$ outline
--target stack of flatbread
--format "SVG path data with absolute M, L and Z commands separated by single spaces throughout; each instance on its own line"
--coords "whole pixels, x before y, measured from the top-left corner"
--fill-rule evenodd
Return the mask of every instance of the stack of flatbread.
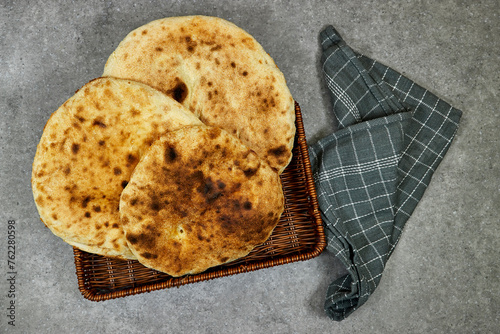
M 45 127 L 34 160 L 32 174 L 32 186 L 34 197 L 41 219 L 52 232 L 68 243 L 84 251 L 124 259 L 137 259 L 144 265 L 174 276 L 198 273 L 210 268 L 242 257 L 269 238 L 284 209 L 284 198 L 279 176 L 291 160 L 295 129 L 294 103 L 283 75 L 270 57 L 252 36 L 233 24 L 219 18 L 199 16 L 160 19 L 147 24 L 129 33 L 108 59 L 102 76 L 87 83 L 52 114 Z

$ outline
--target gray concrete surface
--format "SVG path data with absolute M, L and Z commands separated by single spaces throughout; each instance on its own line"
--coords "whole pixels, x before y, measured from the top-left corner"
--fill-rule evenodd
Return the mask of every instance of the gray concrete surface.
M 500 204 L 500 64 L 500 6 L 498 0 L 480 1 L 267 1 L 193 1 L 53 1 L 3 0 L 0 5 L 0 204 L 0 332 L 37 333 L 373 333 L 498 333 L 500 320 L 499 224 Z M 196 284 L 98 303 L 85 300 L 78 291 L 71 247 L 52 235 L 38 219 L 30 188 L 31 163 L 44 125 L 51 113 L 87 81 L 100 75 L 107 57 L 130 30 L 157 18 L 190 14 L 212 15 L 228 19 L 250 32 L 272 56 L 287 78 L 292 94 L 302 107 L 307 137 L 310 144 L 332 131 L 333 122 L 329 112 L 330 105 L 319 70 L 319 32 L 327 24 L 333 24 L 353 48 L 402 72 L 465 112 L 459 132 L 419 206 L 407 224 L 400 242 L 388 264 L 380 286 L 368 302 L 345 321 L 339 323 L 329 320 L 322 310 L 327 285 L 344 270 L 332 254 L 324 253 L 315 259 Z M 9 290 L 7 237 L 9 219 L 16 222 L 15 328 L 8 324 Z

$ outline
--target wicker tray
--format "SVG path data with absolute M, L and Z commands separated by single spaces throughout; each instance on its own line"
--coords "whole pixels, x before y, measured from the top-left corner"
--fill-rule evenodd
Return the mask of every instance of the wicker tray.
M 175 278 L 144 266 L 137 261 L 118 260 L 84 252 L 74 247 L 74 255 L 79 288 L 84 297 L 93 301 L 100 301 L 207 280 L 298 261 L 310 259 L 319 255 L 324 249 L 326 244 L 316 196 L 300 109 L 299 105 L 295 102 L 296 124 L 297 130 L 296 134 L 292 161 L 282 174 L 281 179 L 285 196 L 285 210 L 279 222 L 269 239 L 245 257 L 230 263 L 212 268 L 202 273 Z

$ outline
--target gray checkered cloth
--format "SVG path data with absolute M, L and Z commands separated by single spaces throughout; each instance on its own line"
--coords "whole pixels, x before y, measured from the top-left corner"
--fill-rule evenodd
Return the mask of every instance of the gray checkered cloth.
M 329 26 L 320 34 L 323 50 L 323 70 L 326 82 L 333 99 L 333 112 L 338 122 L 338 130 L 321 140 L 310 148 L 313 173 L 317 188 L 319 204 L 327 236 L 327 249 L 339 257 L 346 267 L 348 274 L 332 282 L 327 291 L 325 311 L 332 319 L 340 321 L 364 304 L 380 282 L 385 265 L 396 245 L 406 222 L 422 197 L 435 171 L 448 149 L 457 130 L 461 112 L 407 78 L 378 62 L 356 53 L 344 42 L 334 28 Z

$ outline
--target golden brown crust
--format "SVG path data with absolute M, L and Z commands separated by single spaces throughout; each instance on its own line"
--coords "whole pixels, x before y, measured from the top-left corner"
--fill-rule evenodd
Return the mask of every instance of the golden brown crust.
M 32 172 L 32 188 L 35 200 L 41 219 L 53 232 L 70 244 L 89 252 L 125 258 L 134 258 L 125 241 L 119 218 L 119 197 L 137 163 L 147 148 L 159 135 L 186 125 L 201 124 L 199 120 L 172 99 L 146 85 L 126 80 L 107 78 L 100 78 L 91 81 L 80 89 L 51 116 L 46 125 L 35 155 Z
M 120 212 L 123 226 L 129 246 L 140 262 L 147 266 L 174 276 L 198 273 L 210 267 L 231 261 L 246 255 L 256 246 L 267 240 L 278 222 L 284 207 L 284 199 L 279 176 L 268 164 L 240 142 L 237 138 L 218 128 L 201 126 L 197 127 L 186 127 L 163 136 L 153 144 L 135 169 L 128 185 L 121 195 Z
M 173 97 L 190 110 L 206 124 L 221 127 L 239 138 L 281 174 L 290 161 L 295 132 L 295 124 L 294 103 L 284 77 L 271 58 L 251 35 L 229 22 L 219 18 L 202 16 L 188 16 L 168 18 L 151 22 L 131 32 L 120 44 L 107 61 L 103 75 L 132 79 L 145 83 Z

